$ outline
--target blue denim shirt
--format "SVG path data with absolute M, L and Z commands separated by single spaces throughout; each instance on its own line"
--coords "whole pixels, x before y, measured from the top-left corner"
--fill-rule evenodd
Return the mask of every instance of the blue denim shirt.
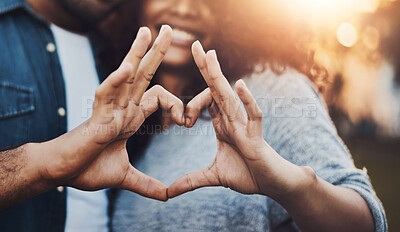
M 15 147 L 28 142 L 43 142 L 57 137 L 66 132 L 66 116 L 59 111 L 66 110 L 66 102 L 64 82 L 57 52 L 54 46 L 55 42 L 52 34 L 46 22 L 33 14 L 27 3 L 23 0 L 0 0 L 0 149 Z M 0 213 L 0 231 L 11 231 L 15 232 L 24 231 L 64 231 L 66 212 L 66 191 L 58 191 L 54 189 L 17 205 Z

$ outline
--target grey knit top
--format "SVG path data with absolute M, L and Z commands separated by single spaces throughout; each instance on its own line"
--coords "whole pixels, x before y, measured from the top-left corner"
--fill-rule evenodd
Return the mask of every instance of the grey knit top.
M 367 202 L 374 218 L 376 231 L 388 231 L 384 210 L 371 185 L 365 169 L 361 171 L 355 167 L 348 150 L 339 137 L 322 100 L 309 80 L 296 72 L 289 70 L 279 76 L 269 71 L 246 78 L 245 81 L 263 111 L 263 128 L 264 138 L 280 155 L 294 164 L 312 167 L 319 177 L 335 185 L 349 188 L 358 192 Z M 284 208 L 270 198 L 259 195 L 243 195 L 222 187 L 208 187 L 188 193 L 166 202 L 160 202 L 142 197 L 134 193 L 122 190 L 118 195 L 112 220 L 113 231 L 239 231 L 298 231 L 298 228 Z M 205 167 L 212 163 L 216 153 L 217 146 L 211 120 L 200 119 L 192 129 L 177 126 L 173 126 L 164 132 L 153 135 L 142 159 L 134 165 L 141 171 L 160 180 L 168 186 L 176 179 L 185 174 Z

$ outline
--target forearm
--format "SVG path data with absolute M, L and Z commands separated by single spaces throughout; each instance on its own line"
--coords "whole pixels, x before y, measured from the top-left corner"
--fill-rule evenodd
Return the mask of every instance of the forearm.
M 358 193 L 353 190 L 333 185 L 316 176 L 313 170 L 307 167 L 297 167 L 303 170 L 304 175 L 296 177 L 302 182 L 294 192 L 277 198 L 276 200 L 285 208 L 302 231 L 374 231 L 374 221 L 372 215 L 366 202 Z
M 40 170 L 42 167 L 41 163 L 43 159 L 41 159 L 42 152 L 46 150 L 45 145 L 29 143 L 21 146 L 17 148 L 0 152 L 0 211 L 48 190 L 56 186 L 53 186 L 45 180 L 42 179 L 40 174 L 42 170 Z

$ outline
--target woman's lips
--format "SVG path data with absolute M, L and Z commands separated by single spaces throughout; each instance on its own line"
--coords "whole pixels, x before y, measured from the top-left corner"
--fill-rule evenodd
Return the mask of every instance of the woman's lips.
M 204 38 L 204 33 L 201 32 L 193 27 L 193 25 L 188 26 L 182 25 L 181 26 L 168 23 L 163 23 L 163 24 L 158 24 L 156 27 L 158 31 L 160 30 L 162 25 L 167 24 L 171 26 L 172 28 L 173 36 L 171 44 L 171 46 L 180 47 L 185 49 L 190 48 L 193 43 L 197 40 L 202 40 L 203 36 Z
M 182 46 L 184 47 L 191 46 L 193 42 L 195 42 L 197 37 L 196 35 L 190 32 L 180 29 L 175 28 L 174 30 L 173 28 L 173 38 L 172 43 L 173 45 Z

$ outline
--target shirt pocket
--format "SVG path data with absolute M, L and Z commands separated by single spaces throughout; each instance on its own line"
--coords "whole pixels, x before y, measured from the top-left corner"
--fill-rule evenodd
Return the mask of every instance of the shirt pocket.
M 33 89 L 31 88 L 19 85 L 13 84 L 9 82 L 0 82 L 0 120 L 8 118 L 14 117 L 32 112 L 35 110 Z
M 0 149 L 14 147 L 30 141 L 29 140 L 30 128 L 30 123 L 33 111 L 35 110 L 34 97 L 34 89 L 5 81 L 0 81 Z

